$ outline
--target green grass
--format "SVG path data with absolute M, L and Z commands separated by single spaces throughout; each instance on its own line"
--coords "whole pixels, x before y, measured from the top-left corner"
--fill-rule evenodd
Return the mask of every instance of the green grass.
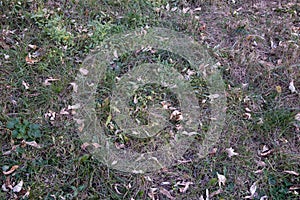
M 21 199 L 26 192 L 30 191 L 28 199 L 150 199 L 151 188 L 158 188 L 154 193 L 156 199 L 169 199 L 158 191 L 162 188 L 168 190 L 175 199 L 199 199 L 208 189 L 210 193 L 219 189 L 217 173 L 226 175 L 227 181 L 221 192 L 210 199 L 241 199 L 248 195 L 250 186 L 257 181 L 258 186 L 256 200 L 265 195 L 272 199 L 299 199 L 299 189 L 291 190 L 292 186 L 299 186 L 300 177 L 283 171 L 294 171 L 300 173 L 300 141 L 299 124 L 294 117 L 300 110 L 299 98 L 300 82 L 299 18 L 300 6 L 296 2 L 264 5 L 255 1 L 234 3 L 198 1 L 158 1 L 125 0 L 115 1 L 108 0 L 62 1 L 0 1 L 0 75 L 0 167 L 5 171 L 15 164 L 20 167 L 13 173 L 9 175 L 0 174 L 0 185 L 9 183 L 13 186 L 24 180 L 23 190 L 18 193 L 0 190 L 0 199 Z M 102 41 L 117 33 L 123 33 L 146 25 L 163 27 L 183 32 L 208 48 L 212 56 L 220 63 L 226 88 L 227 102 L 226 123 L 219 141 L 215 146 L 216 151 L 201 159 L 197 159 L 193 148 L 183 156 L 182 160 L 192 161 L 167 167 L 158 171 L 144 174 L 132 174 L 110 169 L 96 159 L 89 151 L 82 148 L 83 143 L 78 136 L 72 116 L 59 114 L 62 109 L 72 105 L 72 86 L 79 68 L 87 55 L 100 46 Z M 119 56 L 119 60 L 115 60 L 120 69 L 119 73 L 127 73 L 128 67 L 147 62 L 157 62 L 174 67 L 180 71 L 189 64 L 176 56 L 162 50 L 154 54 L 148 52 L 137 55 L 133 52 Z M 149 104 L 161 100 L 161 94 L 169 94 L 171 100 L 176 101 L 172 93 L 165 88 L 145 87 L 136 92 L 140 104 L 132 106 L 144 108 Z M 98 90 L 99 115 L 103 123 L 107 125 L 114 120 L 109 119 L 109 94 L 111 89 L 108 79 L 105 87 Z M 146 144 L 156 145 L 156 140 L 139 141 L 122 134 L 113 135 L 116 142 L 126 144 L 128 148 L 143 151 Z M 195 77 L 191 82 L 197 93 L 200 102 L 207 98 L 205 83 L 200 77 Z M 229 159 L 225 150 L 231 146 L 240 154 Z M 273 150 L 269 156 L 259 156 L 264 145 Z M 192 14 L 177 11 L 188 7 L 192 9 L 201 7 L 202 11 L 196 11 Z M 177 182 L 193 182 L 184 194 L 180 192 L 183 187 Z M 40 149 L 24 144 L 23 140 L 36 142 L 41 145 Z M 299 93 L 291 93 L 288 87 L 292 79 Z M 25 59 L 30 53 L 37 62 L 29 65 Z M 56 115 L 52 121 L 44 115 L 52 110 Z M 139 112 L 134 116 L 142 120 L 146 118 L 145 112 Z M 50 77 L 57 79 L 47 86 L 43 83 Z M 168 11 L 164 9 L 168 2 L 171 8 L 177 7 L 176 11 Z M 263 161 L 267 164 L 263 167 L 258 166 L 257 161 Z M 209 107 L 203 106 L 203 113 L 209 113 Z M 282 92 L 276 91 L 276 86 L 281 86 Z M 251 113 L 251 119 L 247 118 L 245 112 Z M 28 89 L 24 88 L 23 81 L 29 85 Z M 207 128 L 205 122 L 202 127 L 204 132 Z M 117 75 L 112 72 L 111 79 Z M 262 173 L 253 173 L 260 169 Z M 35 44 L 36 48 L 28 47 Z

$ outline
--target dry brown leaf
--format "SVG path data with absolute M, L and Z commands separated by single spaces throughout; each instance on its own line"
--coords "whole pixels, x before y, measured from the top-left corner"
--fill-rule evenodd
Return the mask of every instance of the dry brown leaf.
M 17 169 L 20 167 L 17 165 L 15 165 L 11 167 L 10 170 L 6 171 L 3 171 L 3 173 L 4 175 L 8 175 L 12 173 Z
M 39 59 L 33 59 L 30 54 L 28 54 L 25 59 L 25 60 L 27 64 L 32 65 L 40 61 Z
M 234 157 L 232 156 L 240 155 L 238 153 L 234 152 L 234 150 L 231 146 L 230 148 L 226 148 L 226 152 L 227 152 L 229 158 Z
M 169 191 L 164 188 L 160 188 L 160 193 L 164 195 L 168 198 L 172 200 L 176 199 L 174 198 L 176 197 L 173 197 Z
M 282 171 L 285 173 L 297 176 L 299 176 L 299 173 L 298 173 L 294 171 L 285 170 L 287 171 Z

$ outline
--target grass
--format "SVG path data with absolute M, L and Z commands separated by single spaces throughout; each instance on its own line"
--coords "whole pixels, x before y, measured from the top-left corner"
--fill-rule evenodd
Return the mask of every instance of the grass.
M 22 180 L 24 184 L 20 192 L 0 190 L 0 199 L 11 199 L 22 198 L 29 190 L 29 196 L 23 199 L 151 199 L 151 194 L 157 199 L 169 199 L 162 189 L 168 190 L 175 199 L 198 199 L 209 190 L 210 194 L 219 189 L 217 173 L 224 175 L 228 179 L 220 192 L 209 199 L 241 199 L 250 194 L 249 189 L 255 181 L 258 185 L 254 200 L 266 195 L 270 199 L 299 199 L 300 177 L 284 171 L 294 171 L 299 173 L 300 145 L 299 123 L 295 119 L 295 115 L 300 112 L 299 96 L 300 84 L 299 16 L 300 6 L 296 1 L 285 2 L 267 1 L 235 1 L 237 3 L 217 1 L 152 1 L 128 0 L 112 1 L 108 0 L 96 1 L 21 1 L 0 1 L 0 121 L 0 165 L 5 172 L 14 165 L 20 166 L 14 173 L 7 175 L 1 174 L 0 183 L 14 186 Z M 77 73 L 85 57 L 100 45 L 102 41 L 117 33 L 121 33 L 146 26 L 164 27 L 183 32 L 208 48 L 211 54 L 220 64 L 226 87 L 227 103 L 227 112 L 226 124 L 214 151 L 202 159 L 196 159 L 192 151 L 185 154 L 182 159 L 188 162 L 180 162 L 176 165 L 146 174 L 132 174 L 110 169 L 100 162 L 86 149 L 78 136 L 71 114 L 61 115 L 60 111 L 72 104 L 72 85 Z M 167 60 L 177 56 L 158 51 L 157 55 L 148 54 L 140 55 L 121 55 L 116 64 L 125 67 L 137 65 L 144 62 L 161 62 L 166 65 L 177 65 L 179 69 L 187 64 L 180 59 L 173 63 Z M 172 97 L 172 93 L 163 88 L 143 87 L 139 94 L 140 107 L 146 107 L 150 97 L 160 98 L 163 92 Z M 146 143 L 156 144 L 149 141 L 138 144 L 132 139 L 121 134 L 116 137 L 116 141 L 141 151 Z M 108 93 L 99 91 L 99 104 L 104 106 L 103 122 L 107 124 Z M 205 99 L 205 83 L 200 79 L 195 78 L 192 86 L 199 89 L 199 101 Z M 229 158 L 225 150 L 231 146 L 240 155 Z M 292 79 L 299 93 L 292 93 L 288 88 Z M 23 140 L 37 142 L 42 148 L 25 145 Z M 264 146 L 272 150 L 271 154 L 260 156 Z M 141 121 L 147 117 L 144 112 L 135 113 Z M 185 192 L 180 192 L 186 182 L 193 182 Z M 53 112 L 57 114 L 52 121 L 44 114 Z M 45 80 L 51 77 L 58 80 L 52 81 L 50 85 L 45 85 Z M 183 12 L 188 7 L 192 10 L 201 7 L 201 11 Z M 30 53 L 33 64 L 28 64 L 25 59 Z M 30 85 L 27 90 L 22 82 Z M 264 162 L 264 166 L 259 165 L 260 160 Z M 166 9 L 168 3 L 170 10 Z

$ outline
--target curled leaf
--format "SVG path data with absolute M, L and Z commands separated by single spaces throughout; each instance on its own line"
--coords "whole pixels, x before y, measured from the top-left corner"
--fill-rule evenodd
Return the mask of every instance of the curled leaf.
M 19 168 L 19 166 L 17 165 L 15 165 L 11 167 L 10 170 L 6 171 L 3 171 L 3 174 L 6 175 L 12 174 L 15 170 Z

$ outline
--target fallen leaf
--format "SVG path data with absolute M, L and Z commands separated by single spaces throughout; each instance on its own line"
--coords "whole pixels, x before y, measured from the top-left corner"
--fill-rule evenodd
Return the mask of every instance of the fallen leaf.
M 300 185 L 294 185 L 296 186 L 292 186 L 288 189 L 291 190 L 299 190 L 300 189 Z
M 27 91 L 29 88 L 29 84 L 24 81 L 22 81 L 22 84 L 25 88 Z
M 164 188 L 160 188 L 160 193 L 164 195 L 168 198 L 172 200 L 176 199 L 174 198 L 176 197 L 173 197 L 169 191 Z
M 61 115 L 69 115 L 69 112 L 65 110 L 67 109 L 65 108 L 63 108 L 60 112 Z
M 217 174 L 219 187 L 221 188 L 222 183 L 223 185 L 224 186 L 225 186 L 226 178 L 225 176 L 218 173 Z
M 220 95 L 218 94 L 211 94 L 207 97 L 212 100 L 220 97 Z
M 295 115 L 295 120 L 300 121 L 300 113 L 299 113 Z
M 258 170 L 254 171 L 255 174 L 259 174 L 263 173 L 263 172 L 262 168 L 261 170 Z
M 78 108 L 80 108 L 80 104 L 76 104 L 74 105 L 70 106 L 72 105 L 68 105 L 68 110 L 80 109 Z
M 2 186 L 2 191 L 6 192 L 10 191 L 6 188 L 6 186 L 5 182 Z
M 264 145 L 260 153 L 260 156 L 264 157 L 269 155 L 274 151 L 272 149 L 268 149 L 270 148 L 266 145 Z
M 170 119 L 176 121 L 180 121 L 184 118 L 183 117 L 180 111 L 176 110 L 172 112 L 170 116 Z
M 13 192 L 17 193 L 21 191 L 22 189 L 23 184 L 23 180 L 21 180 L 18 184 L 13 187 Z
M 38 60 L 40 59 L 33 59 L 31 56 L 31 54 L 28 54 L 25 59 L 26 63 L 32 65 L 40 61 Z
M 34 50 L 37 49 L 37 45 L 35 45 L 29 44 L 28 47 Z
M 170 6 L 169 2 L 166 6 L 166 10 L 169 11 L 170 10 Z
M 260 156 L 265 157 L 269 155 L 274 151 L 272 150 L 271 150 L 264 152 L 260 153 Z
M 15 165 L 11 167 L 10 170 L 6 171 L 3 171 L 3 173 L 4 175 L 8 175 L 12 173 L 17 169 L 20 167 L 17 165 Z
M 251 119 L 252 117 L 253 116 L 249 113 L 244 113 L 244 118 L 247 119 Z
M 291 171 L 287 170 L 282 172 L 290 174 L 292 175 L 299 176 L 299 173 L 295 172 L 296 171 Z
M 245 109 L 246 112 L 252 112 L 251 109 L 250 110 L 247 106 Z
M 226 151 L 228 153 L 228 157 L 231 158 L 233 156 L 240 155 L 237 153 L 233 151 L 235 150 L 231 147 L 229 148 L 227 148 Z
M 82 75 L 86 75 L 90 72 L 88 70 L 84 68 L 80 68 L 79 71 Z
M 190 185 L 195 184 L 192 182 L 183 182 L 178 185 L 183 185 L 184 187 L 185 188 L 181 188 L 178 190 L 182 193 L 185 193 L 188 189 Z
M 148 195 L 152 200 L 155 200 L 155 196 L 157 189 L 158 188 L 150 188 L 150 192 L 149 190 Z
M 276 90 L 279 94 L 282 93 L 282 89 L 281 86 L 276 86 Z
M 92 143 L 92 144 L 96 149 L 101 147 L 101 145 L 97 143 Z
M 257 189 L 257 182 L 254 182 L 250 188 L 250 193 L 251 195 L 250 196 L 246 196 L 245 199 L 253 199 L 256 191 Z
M 35 141 L 33 141 L 29 142 L 25 141 L 26 144 L 33 147 L 37 148 L 41 148 L 41 146 Z
M 76 94 L 78 90 L 78 85 L 74 82 L 70 83 L 71 86 L 72 84 L 73 90 Z
M 183 8 L 183 10 L 182 10 L 185 15 L 190 9 L 188 6 L 187 8 Z
M 209 191 L 210 190 L 206 189 L 206 200 L 209 200 Z
M 174 7 L 170 10 L 173 12 L 174 12 L 179 8 L 175 7 Z
M 115 58 L 118 58 L 118 55 L 117 50 L 114 50 L 113 54 Z
M 268 196 L 263 196 L 259 199 L 262 200 L 267 200 L 268 198 Z
M 22 199 L 28 199 L 28 198 L 30 194 L 30 187 L 29 189 L 22 197 Z
M 55 112 L 51 110 L 49 110 L 48 113 L 47 112 L 44 116 L 45 118 L 51 120 L 49 121 L 54 121 L 56 116 L 56 112 Z
M 48 78 L 44 81 L 44 85 L 47 86 L 51 85 L 51 82 L 56 81 L 60 80 L 59 79 L 55 79 L 51 77 L 49 78 Z
M 11 57 L 10 56 L 6 54 L 4 54 L 4 59 L 7 60 Z
M 86 150 L 87 147 L 91 145 L 87 142 L 85 142 L 81 145 L 81 149 Z
M 294 81 L 292 80 L 289 84 L 289 91 L 290 89 L 291 93 L 295 93 L 296 91 L 296 89 L 294 85 Z
M 122 193 L 118 190 L 118 186 L 120 186 L 120 184 L 115 184 L 114 187 L 115 191 L 119 194 L 122 195 Z
M 269 149 L 269 147 L 265 145 L 264 144 L 262 151 L 263 152 L 267 152 Z
M 209 195 L 209 198 L 211 198 L 223 192 L 223 190 L 221 189 L 219 189 L 213 192 Z

